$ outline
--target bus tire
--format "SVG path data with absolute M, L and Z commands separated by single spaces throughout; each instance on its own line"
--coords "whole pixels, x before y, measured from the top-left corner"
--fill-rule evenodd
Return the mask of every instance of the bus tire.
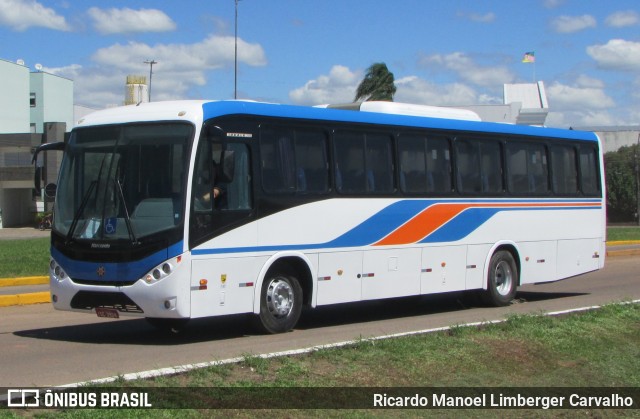
M 485 304 L 498 307 L 509 305 L 514 298 L 516 294 L 518 283 L 518 273 L 516 264 L 513 256 L 510 251 L 503 250 L 499 250 L 492 255 L 489 264 L 487 283 L 487 289 L 481 293 L 481 298 Z
M 277 273 L 274 275 L 269 276 L 263 281 L 260 298 L 260 312 L 256 319 L 258 328 L 262 331 L 271 334 L 281 333 L 289 331 L 297 324 L 300 316 L 303 302 L 302 289 L 298 281 L 293 277 L 283 274 Z

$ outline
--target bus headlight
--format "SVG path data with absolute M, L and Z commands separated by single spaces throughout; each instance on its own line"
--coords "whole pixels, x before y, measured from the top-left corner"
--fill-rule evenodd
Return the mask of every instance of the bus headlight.
M 149 284 L 157 282 L 168 276 L 173 272 L 173 268 L 172 264 L 168 262 L 164 262 L 153 269 L 143 277 L 144 281 Z
M 57 263 L 54 259 L 51 259 L 49 265 L 51 277 L 52 275 L 57 281 L 61 281 L 65 279 L 66 279 L 67 276 L 64 270 Z

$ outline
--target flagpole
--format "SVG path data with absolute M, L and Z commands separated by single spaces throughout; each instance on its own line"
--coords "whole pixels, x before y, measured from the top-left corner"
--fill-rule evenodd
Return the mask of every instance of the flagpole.
M 534 60 L 533 65 L 533 81 L 535 84 L 536 80 L 536 63 Z
M 535 51 L 528 51 L 530 52 L 525 52 L 524 57 L 523 55 L 522 62 L 524 63 L 528 63 L 533 64 L 533 83 L 536 83 L 536 66 Z

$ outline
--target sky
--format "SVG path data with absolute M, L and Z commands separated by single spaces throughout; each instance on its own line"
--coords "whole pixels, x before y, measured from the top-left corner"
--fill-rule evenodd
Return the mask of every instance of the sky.
M 394 101 L 447 106 L 503 103 L 503 84 L 544 81 L 550 109 L 546 124 L 555 127 L 630 125 L 640 125 L 640 3 L 636 0 L 516 0 L 260 0 L 239 0 L 237 34 L 237 98 L 301 105 L 351 102 L 368 66 L 383 61 L 394 75 L 397 89 Z M 126 75 L 149 75 L 150 66 L 144 61 L 154 60 L 151 88 L 152 100 L 195 99 L 230 99 L 234 98 L 235 22 L 236 0 L 125 1 L 71 0 L 0 0 L 0 59 L 11 61 L 23 60 L 33 72 L 39 63 L 44 71 L 74 80 L 74 103 L 97 109 L 123 104 Z M 522 63 L 525 52 L 534 52 L 535 63 Z

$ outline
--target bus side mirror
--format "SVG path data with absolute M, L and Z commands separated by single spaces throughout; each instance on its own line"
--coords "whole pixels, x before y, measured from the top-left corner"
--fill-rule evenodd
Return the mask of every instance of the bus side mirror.
M 43 151 L 64 151 L 66 146 L 66 142 L 56 142 L 54 143 L 48 143 L 42 144 L 34 149 L 33 154 L 32 160 L 32 164 L 36 164 L 39 153 Z M 41 191 L 41 185 L 40 183 L 42 167 L 36 167 L 34 179 L 34 187 L 39 195 Z

